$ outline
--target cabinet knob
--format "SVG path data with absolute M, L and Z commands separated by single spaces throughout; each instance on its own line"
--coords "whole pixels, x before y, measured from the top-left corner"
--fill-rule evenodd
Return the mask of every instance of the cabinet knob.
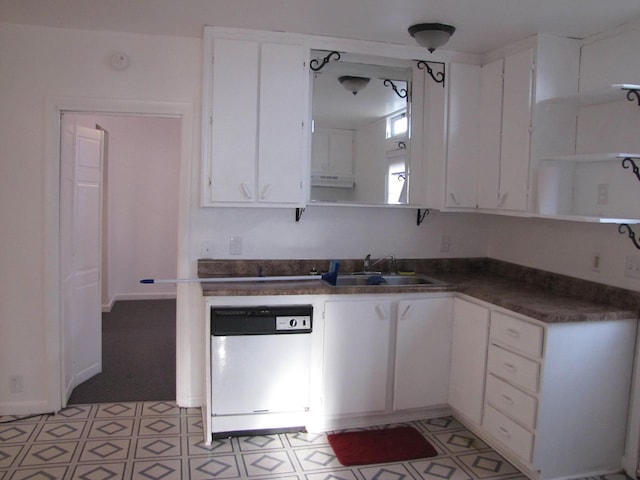
M 507 334 L 513 338 L 519 338 L 520 336 L 520 332 L 517 330 L 513 328 L 507 328 L 506 331 Z
M 253 195 L 249 187 L 243 182 L 241 183 L 241 187 L 245 195 L 248 199 L 252 199 L 253 197 Z
M 511 373 L 517 372 L 515 371 L 517 370 L 516 367 L 512 364 L 506 363 L 504 364 L 503 365 L 504 369 Z
M 266 184 L 263 189 L 260 196 L 261 200 L 267 199 L 266 198 L 271 188 L 271 184 Z
M 381 320 L 385 320 L 387 317 L 387 315 L 384 309 L 378 304 L 377 305 L 376 303 L 375 308 L 376 313 Z
M 509 405 L 513 405 L 514 403 L 513 398 L 512 400 L 509 396 L 502 394 L 501 397 L 505 403 Z

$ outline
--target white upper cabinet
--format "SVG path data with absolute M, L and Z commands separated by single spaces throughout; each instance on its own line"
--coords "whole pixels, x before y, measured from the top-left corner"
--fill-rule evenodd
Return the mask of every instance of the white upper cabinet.
M 203 205 L 248 206 L 257 205 L 280 206 L 298 206 L 304 203 L 304 190 L 308 170 L 304 128 L 308 110 L 308 79 L 306 67 L 308 52 L 300 40 L 293 40 L 284 34 L 233 32 L 209 28 L 205 30 L 205 66 L 203 118 Z
M 480 126 L 480 156 L 477 180 L 478 184 L 478 207 L 485 209 L 499 209 L 521 211 L 527 210 L 532 109 L 531 105 L 533 82 L 533 49 L 529 48 L 483 65 L 481 74 L 480 113 L 482 120 Z
M 482 66 L 481 73 L 480 110 L 482 114 L 482 121 L 480 125 L 480 140 L 479 151 L 481 166 L 478 173 L 478 208 L 497 209 L 499 192 L 501 149 L 503 90 L 504 59 L 500 58 Z
M 477 186 L 479 129 L 480 121 L 477 103 L 480 96 L 480 66 L 460 63 L 451 63 L 448 76 L 449 88 L 448 117 L 448 144 L 446 176 L 446 190 L 445 206 L 455 208 L 477 208 Z
M 504 61 L 504 76 L 502 110 L 502 126 L 498 204 L 498 208 L 509 210 L 526 211 L 527 207 L 529 171 L 530 138 L 532 115 L 531 108 L 533 81 L 533 49 L 527 49 L 521 52 L 507 56 Z

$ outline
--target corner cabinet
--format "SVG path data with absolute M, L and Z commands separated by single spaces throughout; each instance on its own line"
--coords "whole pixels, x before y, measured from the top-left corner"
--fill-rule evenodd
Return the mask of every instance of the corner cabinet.
M 202 206 L 300 206 L 304 204 L 308 172 L 305 121 L 308 116 L 309 92 L 307 67 L 308 50 L 296 36 L 267 32 L 252 32 L 206 27 L 205 32 L 205 60 L 203 90 L 203 141 Z
M 526 317 L 492 309 L 486 381 L 485 403 L 482 429 L 494 445 L 521 469 L 534 473 L 540 479 L 587 476 L 591 472 L 615 471 L 620 468 L 625 446 L 626 427 L 637 324 L 636 319 L 569 323 L 542 324 Z

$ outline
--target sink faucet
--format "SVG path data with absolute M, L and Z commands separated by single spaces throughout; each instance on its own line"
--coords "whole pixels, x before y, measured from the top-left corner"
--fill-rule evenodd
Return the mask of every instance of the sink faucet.
M 396 273 L 397 268 L 396 267 L 395 256 L 392 254 L 374 261 L 371 264 L 371 255 L 367 254 L 365 257 L 363 267 L 364 272 L 371 272 L 371 269 L 383 261 L 387 259 L 391 261 L 392 267 L 392 273 Z

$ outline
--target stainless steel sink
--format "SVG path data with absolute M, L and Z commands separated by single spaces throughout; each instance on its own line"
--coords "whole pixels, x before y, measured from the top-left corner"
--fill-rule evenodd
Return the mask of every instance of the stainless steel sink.
M 338 275 L 336 283 L 336 286 L 374 286 L 378 285 L 383 286 L 404 286 L 427 285 L 436 285 L 444 283 L 444 282 L 422 275 L 379 275 L 374 274 L 370 275 Z

